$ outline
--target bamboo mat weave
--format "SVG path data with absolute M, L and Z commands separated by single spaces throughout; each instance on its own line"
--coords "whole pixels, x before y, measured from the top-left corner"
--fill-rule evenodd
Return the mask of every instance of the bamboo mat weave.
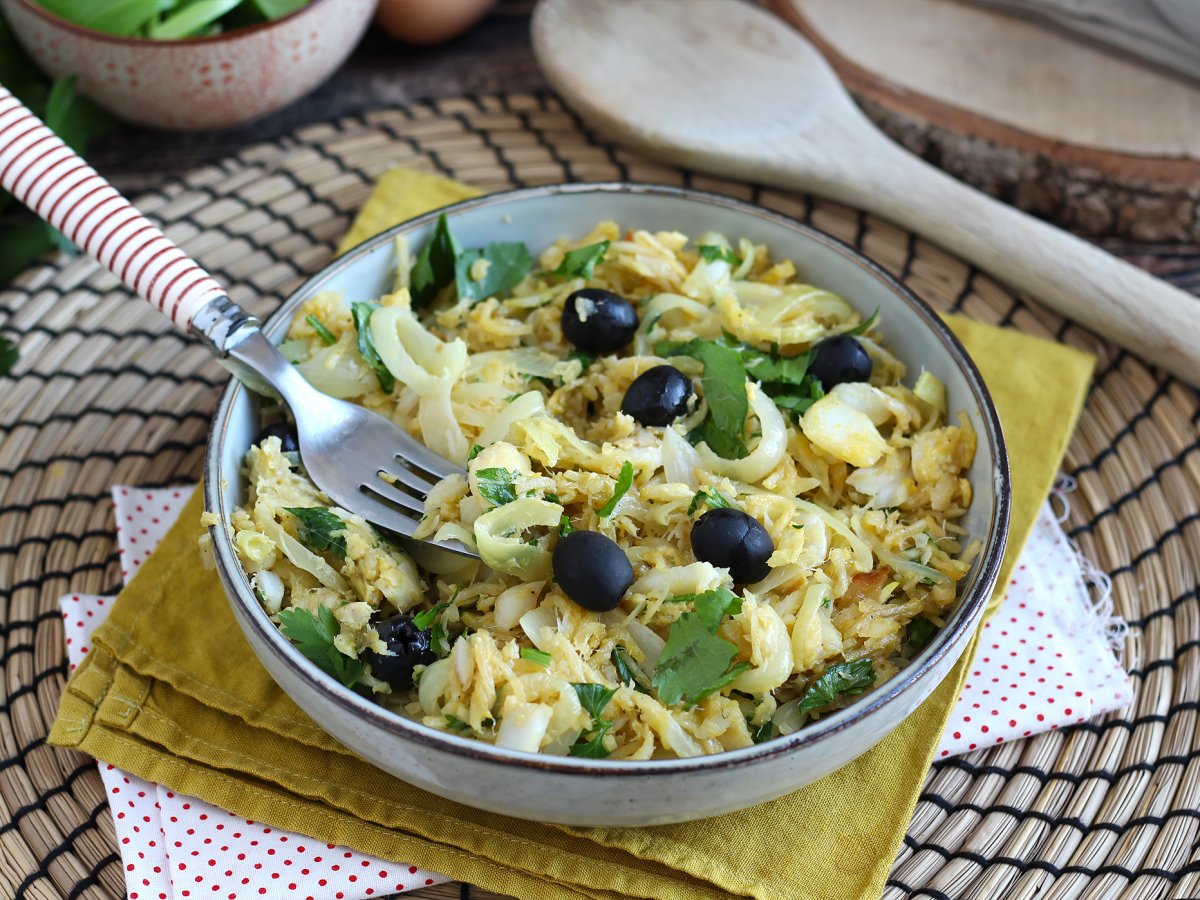
M 1021 300 L 992 278 L 892 224 L 819 199 L 693 175 L 646 161 L 601 142 L 551 96 L 521 94 L 422 103 L 305 129 L 279 142 L 254 147 L 138 200 L 138 205 L 230 288 L 234 300 L 265 316 L 304 278 L 324 264 L 378 175 L 396 164 L 438 172 L 489 190 L 564 180 L 637 180 L 690 185 L 762 203 L 853 243 L 936 306 L 1082 347 L 1100 356 L 1097 378 L 1065 463 L 1078 482 L 1067 527 L 1083 551 L 1112 577 L 1117 611 L 1133 625 L 1124 650 L 1136 683 L 1136 702 L 1125 713 L 934 765 L 884 897 L 971 898 L 1200 898 L 1200 607 L 1196 598 L 1200 571 L 1200 401 L 1195 392 L 1040 307 Z M 109 486 L 115 482 L 160 486 L 197 480 L 211 411 L 228 376 L 200 345 L 179 335 L 145 303 L 129 299 L 93 262 L 72 258 L 32 268 L 0 295 L 0 331 L 20 341 L 22 359 L 0 384 L 0 897 L 123 897 L 122 869 L 101 783 L 92 760 L 43 743 L 67 674 L 58 599 L 64 592 L 112 592 L 121 580 Z M 1195 280 L 1196 266 L 1163 248 L 1146 248 L 1181 283 Z M 413 896 L 484 898 L 485 891 L 441 885 Z

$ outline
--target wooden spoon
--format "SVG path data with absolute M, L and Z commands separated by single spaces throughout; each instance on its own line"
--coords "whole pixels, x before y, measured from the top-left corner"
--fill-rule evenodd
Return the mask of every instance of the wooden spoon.
M 736 0 L 542 0 L 533 17 L 533 48 L 548 80 L 582 115 L 617 140 L 664 160 L 717 174 L 816 193 L 885 217 L 938 243 L 1013 286 L 1190 383 L 1200 385 L 1200 300 L 1081 240 L 968 187 L 899 147 L 877 130 L 857 108 L 828 65 L 809 42 L 767 12 Z

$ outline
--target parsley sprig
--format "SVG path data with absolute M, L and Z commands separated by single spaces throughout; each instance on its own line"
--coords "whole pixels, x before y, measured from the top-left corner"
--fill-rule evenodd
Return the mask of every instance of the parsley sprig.
M 686 342 L 676 343 L 661 341 L 654 346 L 657 356 L 689 356 L 701 362 L 703 366 L 701 385 L 708 408 L 705 420 L 688 437 L 695 443 L 706 442 L 713 451 L 724 459 L 737 459 L 746 456 L 744 435 L 749 406 L 746 384 L 747 370 L 738 352 L 715 341 L 697 338 Z
M 725 508 L 731 508 L 734 504 L 719 491 L 709 487 L 703 487 L 694 494 L 687 510 L 687 515 L 692 517 L 703 504 L 712 509 Z
M 442 215 L 435 226 L 434 233 L 417 256 L 410 278 L 410 290 L 413 307 L 420 310 L 434 301 L 444 288 L 454 283 L 460 298 L 477 301 L 505 292 L 520 283 L 532 269 L 533 259 L 526 246 L 518 242 L 491 243 L 482 248 L 464 249 L 452 232 L 446 216 Z M 476 263 L 482 260 L 487 263 L 483 276 L 475 279 Z
M 369 326 L 370 318 L 379 305 L 372 302 L 353 302 L 351 308 L 353 321 L 358 337 L 357 345 L 360 354 L 377 376 L 381 389 L 389 395 L 393 392 L 395 385 L 395 378 L 378 354 Z
M 875 674 L 872 659 L 865 658 L 849 662 L 834 663 L 807 689 L 798 706 L 798 713 L 805 713 L 828 706 L 840 697 L 860 694 L 875 682 Z
M 284 507 L 286 511 L 296 517 L 299 523 L 298 538 L 304 546 L 316 553 L 328 552 L 341 560 L 345 560 L 347 549 L 345 533 L 347 524 L 339 517 L 328 509 L 321 507 L 300 508 L 296 507 Z
M 610 240 L 603 241 L 568 251 L 558 267 L 549 274 L 566 278 L 575 277 L 591 278 L 596 264 L 602 261 L 610 245 Z
M 515 484 L 516 474 L 502 467 L 490 467 L 477 470 L 475 474 L 480 495 L 490 503 L 497 507 L 515 501 L 517 497 Z
M 334 639 L 340 632 L 340 626 L 332 610 L 322 605 L 316 615 L 301 607 L 292 607 L 280 611 L 277 616 L 282 633 L 295 644 L 301 653 L 325 672 L 336 678 L 347 687 L 353 687 L 363 676 L 366 667 L 361 660 L 350 658 L 339 651 L 334 644 Z
M 612 496 L 603 506 L 597 509 L 597 514 L 602 518 L 606 518 L 612 515 L 619 501 L 631 488 L 633 480 L 633 468 L 631 462 L 627 460 L 622 464 Z
M 569 751 L 569 755 L 587 758 L 606 758 L 611 752 L 603 745 L 603 740 L 615 723 L 603 717 L 603 711 L 615 694 L 617 689 L 597 684 L 585 683 L 572 683 L 582 707 L 591 716 L 592 726 Z

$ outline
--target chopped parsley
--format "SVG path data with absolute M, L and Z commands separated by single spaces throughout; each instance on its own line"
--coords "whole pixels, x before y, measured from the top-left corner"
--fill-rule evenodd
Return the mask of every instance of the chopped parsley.
M 940 629 L 932 622 L 925 618 L 918 618 L 911 621 L 906 628 L 905 635 L 905 641 L 912 646 L 914 651 L 919 651 L 929 644 Z
M 714 341 L 696 338 L 684 343 L 659 342 L 655 346 L 655 353 L 660 356 L 689 356 L 700 361 L 704 368 L 701 382 L 708 408 L 706 419 L 688 437 L 695 443 L 706 442 L 713 451 L 726 460 L 745 457 L 747 450 L 744 439 L 745 425 L 749 407 L 746 385 L 746 368 L 738 351 Z
M 701 245 L 696 248 L 698 253 L 705 261 L 710 263 L 719 260 L 727 262 L 730 266 L 735 268 L 741 264 L 743 260 L 730 248 L 726 246 L 714 245 Z
M 466 722 L 451 714 L 445 714 L 446 726 L 451 730 L 456 731 L 466 731 L 471 730 L 471 726 Z
M 331 609 L 321 605 L 318 616 L 301 607 L 291 607 L 280 611 L 277 616 L 282 634 L 295 644 L 300 653 L 347 687 L 353 687 L 361 678 L 365 671 L 364 663 L 360 660 L 350 658 L 335 648 L 334 639 L 340 632 L 340 626 Z
M 432 236 L 419 253 L 413 267 L 410 278 L 410 290 L 413 309 L 425 308 L 435 299 L 442 289 L 456 279 L 456 261 L 463 249 L 451 232 L 447 218 L 444 214 L 438 220 Z
M 442 612 L 450 606 L 451 602 L 443 602 L 430 609 L 417 614 L 412 617 L 413 623 L 419 630 L 426 630 L 430 628 L 438 618 Z
M 339 559 L 344 560 L 347 550 L 345 533 L 346 523 L 327 508 L 320 507 L 300 508 L 284 507 L 286 511 L 296 517 L 299 523 L 298 538 L 303 545 L 316 553 L 329 552 Z
M 634 660 L 625 646 L 618 644 L 614 648 L 611 654 L 611 660 L 617 672 L 618 680 L 624 685 L 629 686 L 642 693 L 651 693 L 650 679 L 638 663 Z
M 755 744 L 762 743 L 775 737 L 775 728 L 774 723 L 769 719 L 765 723 L 752 729 L 750 734 L 752 740 Z
M 476 442 L 471 448 L 468 455 L 468 461 L 473 460 L 486 448 Z
M 570 534 L 575 530 L 570 521 L 569 517 L 564 513 L 560 516 L 559 531 L 559 537 L 565 537 Z
M 337 338 L 332 334 L 316 315 L 311 314 L 306 316 L 305 320 L 314 331 L 323 343 L 327 346 L 331 346 L 337 342 Z
M 596 264 L 603 260 L 611 241 L 604 240 L 597 243 L 578 248 L 567 252 L 559 266 L 549 274 L 567 278 L 576 277 L 591 278 Z
M 603 744 L 603 739 L 615 723 L 602 717 L 603 711 L 616 692 L 616 688 L 607 688 L 602 685 L 586 683 L 572 683 L 582 707 L 592 719 L 592 726 L 569 751 L 569 755 L 587 758 L 606 758 L 610 752 Z
M 879 314 L 879 307 L 877 307 L 870 317 L 860 323 L 847 331 L 842 334 L 855 336 L 865 334 L 875 323 Z
M 515 501 L 517 497 L 515 482 L 516 474 L 502 467 L 491 467 L 477 470 L 475 474 L 477 480 L 479 494 L 490 503 L 497 507 Z
M 798 713 L 805 713 L 827 706 L 840 697 L 860 694 L 874 683 L 876 677 L 872 661 L 869 657 L 851 662 L 843 662 L 832 665 L 807 689 L 798 706 Z
M 596 511 L 602 519 L 611 516 L 620 500 L 632 486 L 633 476 L 633 468 L 631 462 L 627 460 L 623 463 L 619 473 L 612 497 L 601 507 Z
M 726 686 L 750 666 L 744 663 L 730 665 L 737 654 L 735 645 L 715 635 L 704 618 L 698 613 L 684 613 L 671 627 L 665 646 L 659 658 L 652 682 L 660 701 L 669 706 L 684 705 L 689 707 Z
M 687 515 L 692 516 L 703 505 L 708 505 L 711 509 L 724 508 L 731 508 L 733 505 L 730 500 L 718 491 L 708 487 L 703 487 L 694 494 L 687 510 Z
M 522 648 L 520 651 L 520 657 L 541 666 L 546 667 L 550 665 L 552 658 L 550 654 L 535 648 Z
M 369 329 L 370 318 L 379 305 L 371 302 L 354 302 L 351 306 L 352 317 L 358 336 L 358 349 L 363 358 L 375 372 L 382 390 L 390 395 L 395 388 L 395 379 L 379 356 Z
M 726 615 L 736 615 L 741 612 L 743 600 L 727 588 L 722 587 L 697 594 L 677 595 L 668 598 L 669 602 L 691 602 L 697 614 L 708 629 L 714 633 Z
M 568 361 L 577 360 L 581 363 L 583 373 L 586 373 L 590 367 L 594 363 L 596 356 L 576 349 L 571 351 L 566 358 Z
M 792 356 L 785 356 L 779 353 L 777 348 L 767 351 L 741 343 L 727 333 L 721 339 L 721 345 L 737 352 L 749 377 L 759 382 L 778 408 L 799 417 L 817 400 L 824 396 L 824 390 L 819 380 L 808 372 L 814 355 L 812 350 Z
M 460 253 L 455 262 L 455 279 L 459 298 L 477 301 L 498 295 L 513 288 L 527 276 L 533 266 L 533 259 L 525 244 L 517 242 L 489 243 L 485 248 L 467 250 Z M 487 262 L 485 275 L 477 280 L 472 277 L 474 265 L 480 260 Z

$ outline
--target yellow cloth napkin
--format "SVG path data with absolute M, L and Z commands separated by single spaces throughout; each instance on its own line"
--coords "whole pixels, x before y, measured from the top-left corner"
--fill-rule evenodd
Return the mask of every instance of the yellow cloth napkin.
M 513 820 L 440 799 L 381 772 L 349 753 L 298 710 L 269 677 L 244 641 L 215 574 L 203 569 L 196 551 L 201 507 L 198 491 L 173 529 L 116 602 L 109 620 L 95 632 L 93 650 L 69 681 L 49 740 L 84 751 L 137 775 L 259 821 L 391 859 L 413 862 L 463 881 L 522 898 L 660 898 L 666 900 L 743 896 L 771 900 L 860 898 L 878 896 L 910 818 L 928 766 L 967 671 L 971 652 L 920 708 L 876 748 L 814 785 L 752 809 L 699 822 L 634 829 L 566 828 Z M 1012 535 L 1001 586 L 1051 485 L 1083 401 L 1094 360 L 1085 353 L 951 316 L 951 323 L 979 366 L 992 392 L 1007 434 L 1013 477 Z M 383 178 L 347 239 L 356 241 L 406 218 L 471 194 L 471 189 L 437 177 L 396 170 Z

